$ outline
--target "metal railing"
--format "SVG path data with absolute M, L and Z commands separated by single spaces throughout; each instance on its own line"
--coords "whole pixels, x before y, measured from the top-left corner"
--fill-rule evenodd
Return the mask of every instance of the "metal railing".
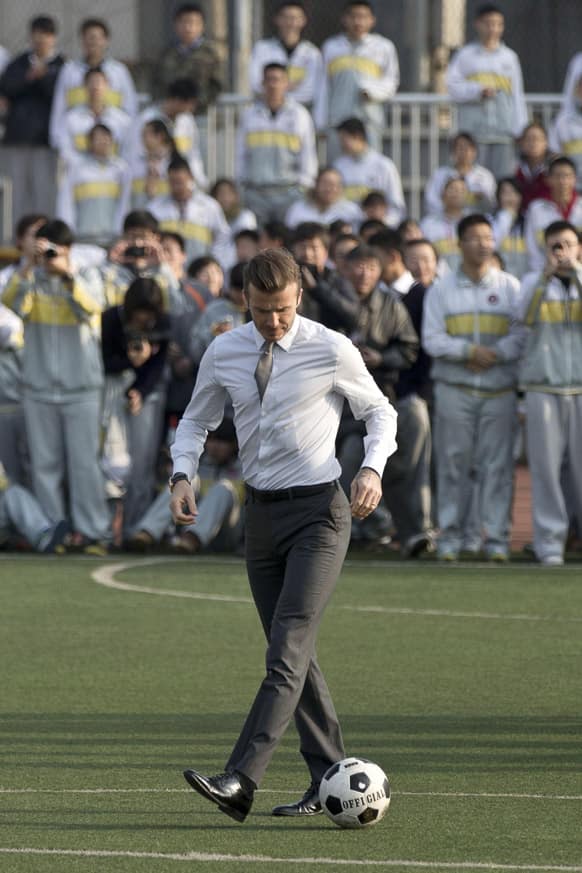
M 456 105 L 450 102 L 447 96 L 438 94 L 399 93 L 386 105 L 386 130 L 384 140 L 384 152 L 392 158 L 400 172 L 409 214 L 416 218 L 421 218 L 423 192 L 426 181 L 437 167 L 448 162 L 450 138 L 458 131 Z M 239 115 L 250 104 L 250 98 L 225 93 L 208 112 L 207 174 L 211 181 L 220 176 L 234 177 L 236 131 Z M 540 121 L 547 129 L 561 106 L 562 94 L 526 94 L 526 100 L 530 118 Z M 325 156 L 324 142 L 321 155 Z
M 3 244 L 9 243 L 13 235 L 13 219 L 12 196 L 12 180 L 8 177 L 4 176 L 0 176 L 0 243 Z

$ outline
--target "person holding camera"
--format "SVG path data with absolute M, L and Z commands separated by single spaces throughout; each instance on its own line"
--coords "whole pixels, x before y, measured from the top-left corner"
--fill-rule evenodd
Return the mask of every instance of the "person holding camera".
M 164 309 L 163 293 L 157 282 L 152 278 L 138 277 L 129 286 L 122 305 L 106 309 L 102 315 L 102 351 L 106 382 L 105 408 L 106 414 L 106 436 L 104 454 L 104 466 L 109 479 L 117 482 L 125 492 L 124 507 L 124 532 L 129 533 L 153 498 L 157 454 L 160 444 L 166 385 L 165 370 L 170 332 L 170 316 Z
M 37 229 L 34 263 L 24 262 L 13 275 L 2 297 L 3 303 L 21 317 L 24 323 L 23 390 L 26 431 L 30 453 L 32 486 L 44 513 L 55 523 L 65 518 L 70 520 L 78 545 L 89 554 L 104 554 L 109 533 L 109 516 L 105 498 L 104 481 L 98 464 L 101 400 L 103 381 L 99 336 L 99 318 L 104 302 L 102 284 L 95 268 L 75 269 L 71 261 L 72 231 L 63 221 L 53 219 Z
M 582 323 L 580 316 L 582 293 L 582 247 L 576 228 L 570 221 L 560 220 L 549 224 L 544 233 L 546 258 L 542 272 L 529 273 L 522 281 L 520 301 L 520 314 L 527 330 L 527 337 L 520 368 L 520 386 L 526 391 L 527 439 L 527 452 L 532 481 L 532 509 L 534 529 L 534 550 L 537 558 L 543 565 L 558 566 L 562 564 L 569 523 L 569 501 L 580 525 L 582 518 L 582 473 L 579 456 L 582 439 Z M 568 494 L 564 493 L 563 485 L 568 480 Z M 563 476 L 564 461 L 567 467 L 567 477 Z

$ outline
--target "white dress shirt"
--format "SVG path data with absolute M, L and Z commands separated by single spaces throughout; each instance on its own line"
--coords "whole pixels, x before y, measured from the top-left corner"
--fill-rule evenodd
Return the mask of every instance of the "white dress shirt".
M 261 404 L 254 376 L 264 340 L 252 322 L 216 337 L 202 358 L 193 395 L 176 432 L 176 438 L 171 450 L 175 473 L 184 472 L 191 478 L 195 475 L 208 431 L 216 429 L 222 420 L 225 402 L 229 396 L 232 401 L 244 480 L 256 489 L 271 490 L 329 482 L 339 478 L 341 468 L 335 456 L 335 442 L 345 397 L 355 418 L 366 422 L 363 466 L 372 468 L 381 476 L 388 457 L 396 451 L 396 412 L 379 389 L 366 368 L 359 352 L 347 337 L 297 314 L 291 327 L 273 349 L 273 369 Z

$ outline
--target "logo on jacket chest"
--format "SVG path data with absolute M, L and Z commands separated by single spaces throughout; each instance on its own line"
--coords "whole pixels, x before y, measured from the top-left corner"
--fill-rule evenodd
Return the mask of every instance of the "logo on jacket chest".
M 487 301 L 488 303 L 493 306 L 498 304 L 500 301 L 499 297 L 496 293 L 492 293 L 488 296 Z

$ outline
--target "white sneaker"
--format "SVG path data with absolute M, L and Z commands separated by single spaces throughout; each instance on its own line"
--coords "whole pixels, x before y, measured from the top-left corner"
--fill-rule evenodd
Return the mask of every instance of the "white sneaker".
M 564 562 L 563 558 L 559 555 L 547 555 L 541 559 L 542 565 L 547 566 L 563 566 Z

